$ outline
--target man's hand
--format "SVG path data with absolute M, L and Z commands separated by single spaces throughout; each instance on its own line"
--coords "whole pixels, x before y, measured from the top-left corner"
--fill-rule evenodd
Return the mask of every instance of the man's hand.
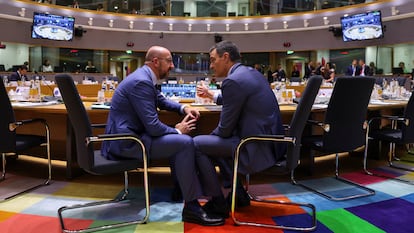
M 199 116 L 200 118 L 200 113 L 197 109 L 189 107 L 190 106 L 185 106 L 183 110 L 186 115 L 190 115 L 191 118 L 197 120 L 198 120 Z
M 192 117 L 190 114 L 187 114 L 181 122 L 175 125 L 175 128 L 179 130 L 182 134 L 189 134 L 191 131 L 196 129 L 196 123 L 197 119 Z
M 199 85 L 197 85 L 197 89 L 196 92 L 198 96 L 204 98 L 208 98 L 212 100 L 213 100 L 214 94 L 211 90 L 209 90 L 208 86 L 206 86 L 203 84 Z

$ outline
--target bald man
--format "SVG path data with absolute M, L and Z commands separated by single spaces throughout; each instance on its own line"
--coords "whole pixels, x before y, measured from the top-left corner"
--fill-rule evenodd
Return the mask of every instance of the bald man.
M 165 98 L 155 87 L 158 80 L 166 79 L 174 65 L 170 51 L 164 47 L 154 46 L 147 51 L 144 65 L 126 77 L 118 86 L 112 98 L 111 107 L 105 132 L 110 134 L 125 133 L 132 133 L 138 136 L 144 143 L 150 160 L 165 158 L 169 159 L 171 170 L 175 175 L 182 192 L 185 203 L 182 215 L 183 221 L 209 226 L 220 225 L 224 224 L 224 218 L 210 216 L 201 207 L 198 201 L 202 196 L 202 189 L 196 172 L 195 157 L 195 151 L 192 137 L 187 134 L 194 130 L 199 115 L 198 111 Z M 135 143 L 123 141 L 105 141 L 102 146 L 102 150 L 105 157 L 114 160 L 140 157 L 140 149 Z M 161 122 L 158 117 L 157 109 L 173 111 L 183 115 L 183 120 L 172 127 Z

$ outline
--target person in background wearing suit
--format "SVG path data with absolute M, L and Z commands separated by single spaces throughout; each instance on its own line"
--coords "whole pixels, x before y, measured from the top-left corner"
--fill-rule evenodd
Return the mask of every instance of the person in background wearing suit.
M 362 59 L 360 59 L 359 62 L 359 70 L 358 75 L 361 76 L 369 76 L 370 74 L 370 69 L 368 65 L 366 65 L 364 60 Z
M 285 81 L 286 79 L 286 73 L 284 69 L 283 69 L 281 64 L 278 64 L 278 67 L 276 72 L 274 73 L 273 74 L 274 78 L 275 76 L 275 80 L 280 81 Z
M 202 188 L 197 174 L 195 158 L 195 150 L 192 137 L 188 135 L 194 129 L 200 114 L 197 110 L 166 99 L 155 86 L 158 80 L 167 79 L 170 70 L 174 68 L 171 54 L 168 49 L 158 46 L 152 46 L 146 53 L 144 65 L 132 73 L 121 82 L 113 95 L 105 133 L 113 134 L 122 133 L 132 133 L 138 136 L 143 142 L 148 153 L 149 160 L 164 158 L 169 159 L 172 174 L 179 184 L 185 202 L 182 217 L 183 221 L 195 223 L 208 226 L 225 224 L 223 218 L 208 215 L 201 207 L 198 201 L 202 196 Z M 135 158 L 140 154 L 140 149 L 134 142 L 116 141 L 105 141 L 102 146 L 102 150 L 105 157 L 112 160 Z M 158 117 L 157 108 L 184 114 L 186 115 L 181 122 L 172 127 L 161 122 Z
M 14 81 L 27 81 L 27 76 L 26 76 L 28 68 L 24 65 L 23 65 L 19 67 L 17 71 L 12 73 L 8 78 L 8 80 L 9 82 Z
M 305 73 L 303 79 L 305 79 L 305 80 L 309 78 L 313 75 L 314 75 L 315 71 L 315 67 L 313 65 L 313 61 L 309 61 L 307 65 L 305 67 Z
M 241 58 L 238 47 L 230 41 L 223 41 L 218 43 L 210 49 L 210 66 L 216 77 L 226 77 L 222 83 L 222 94 L 216 95 L 216 102 L 223 105 L 218 125 L 210 135 L 200 135 L 193 138 L 196 149 L 196 159 L 199 171 L 199 175 L 203 185 L 205 194 L 212 198 L 203 207 L 206 212 L 225 218 L 229 216 L 229 208 L 227 204 L 230 199 L 230 195 L 225 200 L 221 187 L 212 159 L 219 165 L 221 174 L 224 180 L 232 180 L 233 155 L 238 144 L 242 138 L 257 134 L 283 134 L 284 132 L 277 100 L 266 79 L 262 79 L 262 74 L 253 68 L 239 64 Z M 284 159 L 286 145 L 250 144 L 242 151 L 239 172 L 245 174 L 260 171 L 274 165 L 279 161 Z M 240 207 L 250 205 L 250 200 L 242 185 L 238 181 L 236 206 Z M 199 95 L 211 96 L 212 93 L 205 92 Z
M 357 75 L 358 63 L 356 59 L 353 59 L 351 65 L 348 66 L 345 74 L 349 76 L 355 76 Z

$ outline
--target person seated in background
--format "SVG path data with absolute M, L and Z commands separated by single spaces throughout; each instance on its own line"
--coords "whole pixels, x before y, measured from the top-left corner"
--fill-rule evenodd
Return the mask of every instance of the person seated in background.
M 368 65 L 366 65 L 364 60 L 362 59 L 360 59 L 358 64 L 359 66 L 359 73 L 358 71 L 357 75 L 362 76 L 369 76 L 370 72 L 370 69 Z
M 229 207 L 230 195 L 225 199 L 213 161 L 220 167 L 220 173 L 224 181 L 231 182 L 233 175 L 233 158 L 236 147 L 242 138 L 258 134 L 283 134 L 284 130 L 277 100 L 267 81 L 260 72 L 251 67 L 245 66 L 240 63 L 241 56 L 238 47 L 230 41 L 223 41 L 218 43 L 210 49 L 210 66 L 216 77 L 226 77 L 222 83 L 222 94 L 215 95 L 217 104 L 222 104 L 222 110 L 218 125 L 210 135 L 200 135 L 193 138 L 196 151 L 196 161 L 198 166 L 200 178 L 204 188 L 205 195 L 212 198 L 202 207 L 206 212 L 225 218 L 229 217 Z M 264 145 L 251 144 L 241 154 L 239 171 L 244 174 L 263 170 L 276 164 L 279 160 L 283 160 L 286 148 L 284 144 L 272 145 L 268 144 Z M 250 205 L 250 199 L 242 184 L 238 180 L 236 192 L 236 206 L 241 207 Z M 205 87 L 201 87 L 197 90 L 205 91 L 199 94 L 205 97 L 214 98 L 214 94 Z
M 305 78 L 305 80 L 309 78 L 313 75 L 315 74 L 315 67 L 313 65 L 313 61 L 309 61 L 307 65 L 305 67 L 305 73 L 303 77 L 304 80 Z
M 88 72 L 88 70 L 96 69 L 95 68 L 95 67 L 92 62 L 93 61 L 88 60 L 87 63 L 87 65 L 85 67 L 85 71 Z
M 113 95 L 105 133 L 111 134 L 124 133 L 131 133 L 137 135 L 145 145 L 149 160 L 166 159 L 170 161 L 171 173 L 178 183 L 185 201 L 182 216 L 183 221 L 209 226 L 224 225 L 224 218 L 213 216 L 205 212 L 198 201 L 202 196 L 202 189 L 197 172 L 195 158 L 195 150 L 192 137 L 188 135 L 194 130 L 200 114 L 197 110 L 186 105 L 182 105 L 166 98 L 155 87 L 158 81 L 168 78 L 170 70 L 175 69 L 170 51 L 166 48 L 152 45 L 146 53 L 144 65 L 136 70 L 120 83 Z M 140 154 L 141 148 L 131 141 L 127 142 L 118 140 L 119 141 L 105 141 L 102 145 L 102 152 L 105 157 L 113 160 L 135 158 Z M 158 109 L 176 112 L 185 115 L 182 121 L 173 126 L 165 125 L 159 118 Z
M 293 65 L 293 69 L 291 75 L 291 77 L 300 77 L 300 72 L 297 66 L 298 65 Z
M 104 11 L 104 9 L 103 4 L 99 3 L 97 6 L 97 9 L 95 10 L 100 11 Z
M 357 59 L 353 59 L 351 63 L 352 64 L 348 66 L 346 71 L 345 74 L 346 75 L 351 76 L 355 76 L 357 75 L 358 65 Z
M 28 70 L 27 66 L 23 65 L 19 67 L 17 71 L 12 73 L 8 78 L 8 80 L 9 82 L 14 81 L 27 81 L 28 79 L 26 75 Z
M 273 77 L 274 77 L 276 81 L 285 81 L 286 79 L 286 73 L 282 67 L 282 65 L 280 64 L 278 64 L 278 67 L 275 73 L 273 73 Z
M 53 68 L 48 59 L 45 59 L 42 65 L 42 72 L 53 72 Z
M 377 73 L 377 69 L 374 62 L 370 62 L 369 65 L 370 68 L 369 72 L 369 76 L 372 76 L 376 74 Z

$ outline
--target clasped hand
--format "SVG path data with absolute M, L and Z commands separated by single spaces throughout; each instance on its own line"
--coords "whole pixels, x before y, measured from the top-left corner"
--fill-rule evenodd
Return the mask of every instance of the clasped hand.
M 191 114 L 187 114 L 181 122 L 175 125 L 175 128 L 179 130 L 182 134 L 189 134 L 192 130 L 196 129 L 196 126 L 197 118 L 196 118 Z

